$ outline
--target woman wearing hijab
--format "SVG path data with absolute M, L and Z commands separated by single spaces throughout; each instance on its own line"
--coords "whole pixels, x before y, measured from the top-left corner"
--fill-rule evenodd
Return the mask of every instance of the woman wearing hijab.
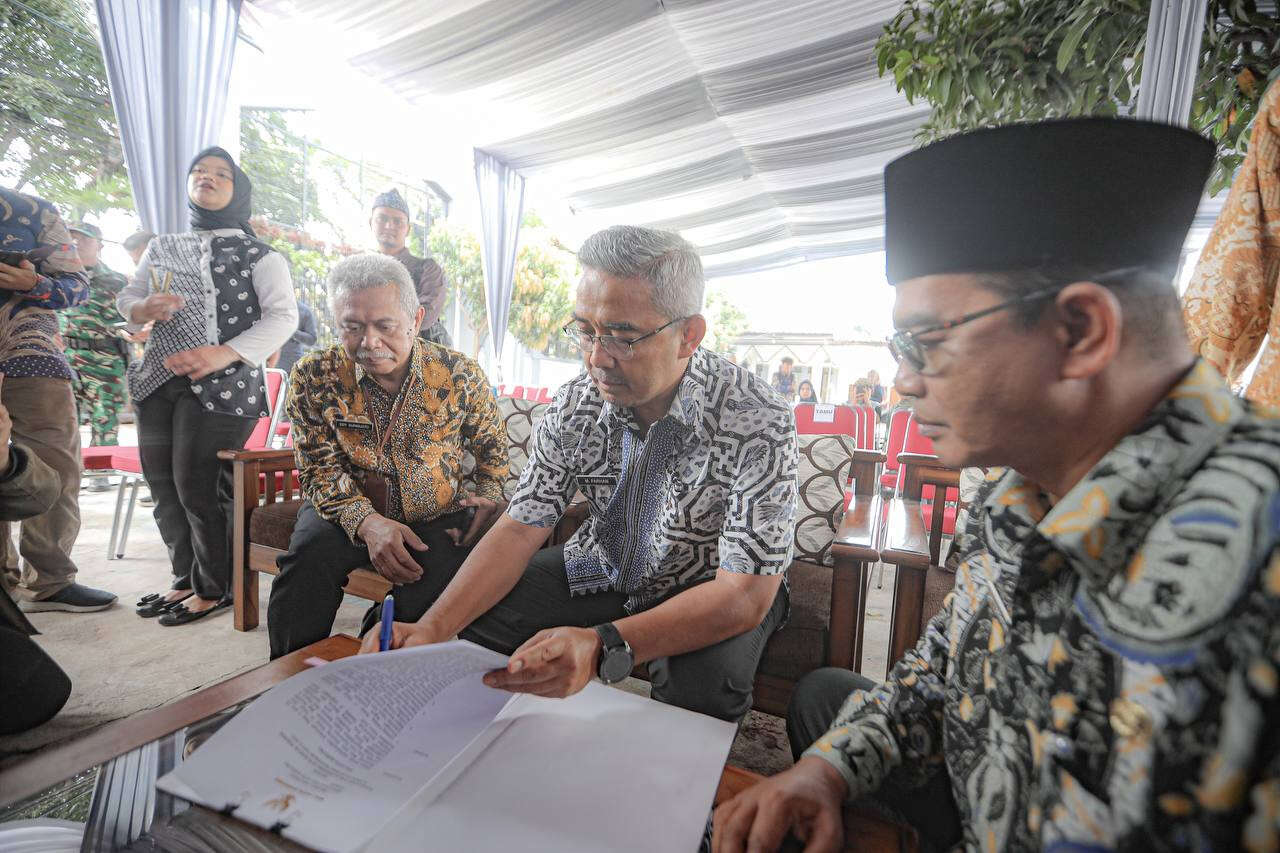
M 269 415 L 263 364 L 296 330 L 298 319 L 287 259 L 259 240 L 249 224 L 251 183 L 224 149 L 213 147 L 198 154 L 188 172 L 188 191 L 191 232 L 157 235 L 148 246 L 131 281 L 116 300 L 121 314 L 133 324 L 155 323 L 141 359 L 129 366 L 128 386 L 136 407 L 142 471 L 155 499 L 154 518 L 170 554 L 174 578 L 170 591 L 147 596 L 138 605 L 139 616 L 159 616 L 161 625 L 180 625 L 223 611 L 230 606 L 229 520 L 232 514 L 232 478 L 216 457 L 218 450 L 242 447 L 259 418 Z
M 811 381 L 806 379 L 801 381 L 798 388 L 798 394 L 797 403 L 819 403 Z

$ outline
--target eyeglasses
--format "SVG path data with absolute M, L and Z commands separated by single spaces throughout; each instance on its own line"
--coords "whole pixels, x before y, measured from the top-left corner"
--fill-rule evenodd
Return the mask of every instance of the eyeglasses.
M 566 324 L 561 330 L 584 354 L 590 354 L 597 343 L 613 358 L 623 361 L 631 359 L 634 355 L 634 347 L 641 342 L 654 336 L 688 317 L 677 317 L 657 329 L 633 339 L 622 338 L 612 335 L 597 335 L 579 328 L 572 323 Z
M 887 340 L 891 354 L 897 362 L 906 361 L 913 371 L 921 374 L 925 369 L 925 345 L 919 341 L 920 336 L 944 330 L 948 330 L 1011 307 L 1049 297 L 1060 291 L 1066 285 L 1054 285 L 990 307 L 941 323 L 910 331 L 899 331 Z

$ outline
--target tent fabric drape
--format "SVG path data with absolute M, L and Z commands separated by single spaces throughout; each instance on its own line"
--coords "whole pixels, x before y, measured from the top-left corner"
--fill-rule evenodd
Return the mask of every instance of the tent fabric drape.
M 103 53 L 135 202 L 144 228 L 157 233 L 171 233 L 187 230 L 186 170 L 193 155 L 217 140 L 223 118 L 236 41 L 241 0 L 95 0 L 100 27 Z
M 501 356 L 513 291 L 519 232 L 523 210 L 525 179 L 497 157 L 478 149 L 474 152 L 476 178 L 482 225 L 482 243 L 481 252 L 490 335 L 495 356 Z
M 1136 110 L 1137 117 L 1184 127 L 1188 126 L 1204 28 L 1207 4 L 1201 0 L 1157 0 L 1151 4 Z
M 590 229 L 620 223 L 659 225 L 676 229 L 699 248 L 709 277 L 880 248 L 883 234 L 881 171 L 888 161 L 910 149 L 930 107 L 925 102 L 911 104 L 876 72 L 874 45 L 886 22 L 900 9 L 900 0 L 661 0 L 535 0 L 509 4 L 492 0 L 442 0 L 429 4 L 371 0 L 356 8 L 342 0 L 256 0 L 267 9 L 314 16 L 341 27 L 349 61 L 363 72 L 435 111 L 485 116 L 472 133 L 478 147 L 529 179 L 555 187 Z

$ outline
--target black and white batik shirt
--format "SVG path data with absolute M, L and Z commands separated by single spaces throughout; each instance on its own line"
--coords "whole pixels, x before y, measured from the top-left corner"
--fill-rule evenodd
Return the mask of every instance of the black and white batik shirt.
M 792 558 L 798 456 L 793 411 L 763 380 L 701 348 L 690 361 L 667 416 L 675 421 L 676 445 L 669 458 L 656 522 L 651 529 L 648 579 L 637 589 L 630 590 L 626 610 L 640 612 L 678 591 L 715 576 L 717 569 L 759 575 L 784 573 Z M 577 491 L 587 498 L 591 515 L 565 546 L 566 564 L 585 558 L 605 560 L 600 538 L 605 511 L 619 483 L 622 467 L 624 430 L 644 439 L 632 412 L 606 402 L 586 373 L 561 387 L 531 440 L 530 456 L 507 511 L 517 522 L 538 527 L 554 526 Z

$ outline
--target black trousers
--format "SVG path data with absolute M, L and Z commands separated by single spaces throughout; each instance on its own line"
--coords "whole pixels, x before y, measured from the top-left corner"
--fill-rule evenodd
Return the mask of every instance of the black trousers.
M 352 569 L 367 562 L 367 551 L 352 546 L 341 528 L 320 518 L 309 504 L 304 504 L 287 554 L 277 559 L 281 570 L 274 582 L 267 616 L 273 659 L 328 636 L 341 596 L 341 583 Z M 589 627 L 625 617 L 625 595 L 610 591 L 571 598 L 564 567 L 563 546 L 541 549 L 530 562 L 520 580 L 507 595 L 458 634 L 461 638 L 508 655 L 540 630 L 560 626 Z M 757 628 L 701 650 L 648 662 L 653 699 L 736 722 L 750 710 L 754 675 L 767 640 L 781 620 L 786 608 L 785 592 L 780 591 L 768 614 Z M 425 613 L 457 572 L 469 549 L 455 548 L 443 531 L 460 523 L 456 518 L 448 517 L 412 527 L 429 547 L 427 552 L 412 552 L 425 571 L 418 582 L 395 589 L 397 621 L 416 621 Z M 362 634 L 379 622 L 379 608 L 374 604 L 365 615 Z
M 184 377 L 175 377 L 136 404 L 140 458 L 144 475 L 155 502 L 153 516 L 169 552 L 173 574 L 172 589 L 192 589 L 203 599 L 218 599 L 231 594 L 230 523 L 233 510 L 231 469 L 215 456 L 219 450 L 242 448 L 255 426 L 256 419 L 206 411 Z
M 343 596 L 343 585 L 352 570 L 370 564 L 366 547 L 353 545 L 341 526 L 321 518 L 309 501 L 300 508 L 287 553 L 277 558 L 279 573 L 272 584 L 268 608 L 268 628 L 271 658 L 276 658 L 328 637 Z M 471 550 L 456 546 L 445 531 L 465 525 L 464 513 L 455 513 L 433 520 L 409 525 L 428 547 L 426 551 L 407 550 L 423 569 L 423 577 L 411 584 L 394 587 L 396 621 L 416 621 L 445 588 Z M 362 631 L 380 618 L 380 605 L 375 605 Z
M 947 774 L 941 771 L 920 789 L 910 789 L 896 784 L 891 776 L 873 796 L 865 797 L 861 804 L 915 828 L 919 832 L 923 850 L 947 850 L 961 840 L 961 823 Z M 829 729 L 845 699 L 854 691 L 874 689 L 876 683 L 860 674 L 838 668 L 823 668 L 810 673 L 800 681 L 792 697 L 787 714 L 787 731 L 793 758 L 798 760 L 802 753 Z

